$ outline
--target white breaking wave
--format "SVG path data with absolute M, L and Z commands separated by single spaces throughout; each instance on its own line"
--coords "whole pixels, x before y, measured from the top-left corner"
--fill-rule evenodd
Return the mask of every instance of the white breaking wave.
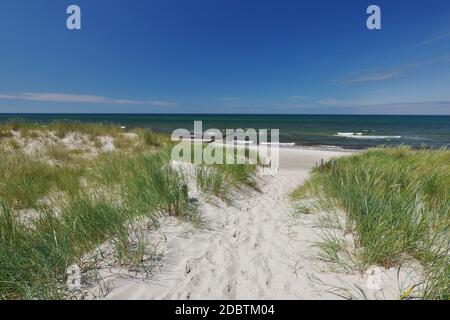
M 210 139 L 203 139 L 191 138 L 190 141 L 195 142 L 212 142 L 212 140 Z
M 295 146 L 296 144 L 292 142 L 293 143 L 287 143 L 271 142 L 260 142 L 261 145 L 271 145 L 288 146 Z
M 360 136 L 363 134 L 359 132 L 357 133 L 351 132 L 347 133 L 343 133 L 339 132 L 338 131 L 337 136 L 351 137 L 354 136 Z
M 217 140 L 214 142 L 220 143 L 233 145 L 234 144 L 240 145 L 242 144 L 246 145 L 247 144 L 255 144 L 255 142 L 250 140 L 231 140 L 229 141 L 225 139 L 226 140 Z
M 339 132 L 334 136 L 342 137 L 360 139 L 399 139 L 402 137 L 400 136 L 391 136 L 373 135 L 364 135 L 361 133 L 352 133 L 354 132 L 344 133 Z

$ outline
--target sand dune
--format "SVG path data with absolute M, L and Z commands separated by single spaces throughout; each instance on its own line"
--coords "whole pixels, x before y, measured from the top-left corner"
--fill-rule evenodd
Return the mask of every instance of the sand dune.
M 311 150 L 281 149 L 281 171 L 272 177 L 262 177 L 259 181 L 261 192 L 252 191 L 234 196 L 234 202 L 228 205 L 219 202 L 215 204 L 201 202 L 200 211 L 204 219 L 204 225 L 200 228 L 195 228 L 190 224 L 167 218 L 161 220 L 161 228 L 152 234 L 154 240 L 163 243 L 164 254 L 161 269 L 156 271 L 153 277 L 145 281 L 117 276 L 113 288 L 105 298 L 110 299 L 317 299 L 360 298 L 365 295 L 369 298 L 399 298 L 402 283 L 407 278 L 406 274 L 400 273 L 401 281 L 398 280 L 396 269 L 388 270 L 376 269 L 368 274 L 353 273 L 343 274 L 326 271 L 326 267 L 317 257 L 317 249 L 313 244 L 320 239 L 317 233 L 317 215 L 306 215 L 296 218 L 292 216 L 293 209 L 288 197 L 289 192 L 308 177 L 309 168 L 322 159 L 347 155 L 347 152 Z M 382 286 L 374 290 L 369 284 L 375 282 Z

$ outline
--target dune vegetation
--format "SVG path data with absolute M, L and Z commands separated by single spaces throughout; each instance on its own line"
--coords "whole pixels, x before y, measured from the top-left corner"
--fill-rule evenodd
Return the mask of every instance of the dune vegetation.
M 189 175 L 170 162 L 170 137 L 141 127 L 129 130 L 112 125 L 60 122 L 43 125 L 14 120 L 0 126 L 0 299 L 56 299 L 73 298 L 73 293 L 67 290 L 68 267 L 77 264 L 83 273 L 96 266 L 90 261 L 86 261 L 85 257 L 105 244 L 112 253 L 112 264 L 134 270 L 139 266 L 148 264 L 154 258 L 143 232 L 158 227 L 158 218 L 167 215 L 193 222 L 198 216 L 196 204 L 189 199 Z M 232 166 L 222 165 L 213 168 L 202 167 L 193 179 L 204 192 L 224 198 L 230 189 L 244 185 L 253 185 L 254 166 Z M 217 181 L 224 185 L 217 187 Z
M 340 158 L 326 163 L 323 169 L 315 168 L 310 179 L 302 186 L 293 192 L 292 197 L 298 204 L 297 212 L 301 213 L 324 212 L 322 220 L 323 241 L 319 245 L 324 259 L 344 268 L 354 268 L 364 271 L 370 266 L 376 265 L 387 268 L 398 267 L 410 261 L 420 264 L 422 281 L 412 288 L 406 289 L 401 298 L 449 299 L 449 261 L 450 183 L 450 150 L 413 150 L 406 147 L 373 149 L 353 156 Z
M 238 164 L 236 165 L 216 165 L 212 166 L 202 165 L 197 167 L 195 172 L 197 185 L 204 191 L 209 193 L 225 201 L 229 200 L 230 194 L 230 190 L 242 187 L 251 187 L 256 189 L 255 173 L 256 165 L 250 165 Z

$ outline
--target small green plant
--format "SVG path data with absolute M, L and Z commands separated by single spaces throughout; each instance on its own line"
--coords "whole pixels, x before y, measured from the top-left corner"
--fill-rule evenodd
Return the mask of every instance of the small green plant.
M 124 197 L 130 203 L 146 208 L 146 211 L 155 212 L 159 214 L 168 214 L 178 216 L 185 215 L 189 208 L 189 202 L 184 175 L 179 171 L 173 168 L 165 157 L 160 154 L 147 156 L 139 156 L 126 164 L 127 175 L 123 182 L 124 190 Z
M 10 139 L 8 142 L 10 147 L 15 151 L 20 150 L 21 146 L 19 142 L 18 141 L 14 139 Z
M 64 161 L 68 162 L 71 161 L 71 157 L 72 153 L 62 144 L 54 144 L 47 148 L 46 153 L 50 158 L 59 161 Z
M 209 192 L 223 200 L 227 200 L 229 193 L 229 183 L 223 172 L 212 166 L 199 166 L 196 170 L 196 182 L 199 187 L 204 191 Z
M 144 131 L 143 135 L 144 143 L 148 146 L 156 147 L 160 147 L 162 144 L 162 142 L 159 136 L 149 129 L 148 129 Z
M 220 164 L 218 165 L 202 165 L 197 167 L 195 173 L 197 185 L 204 191 L 211 193 L 223 200 L 228 200 L 231 189 L 242 189 L 246 187 L 257 189 L 255 177 L 256 165 L 240 164 Z
M 10 130 L 0 130 L 0 139 L 5 138 L 9 138 L 13 137 L 13 136 Z

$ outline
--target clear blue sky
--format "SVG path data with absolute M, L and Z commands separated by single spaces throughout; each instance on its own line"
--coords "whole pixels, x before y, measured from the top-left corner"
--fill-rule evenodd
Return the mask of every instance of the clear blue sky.
M 297 113 L 450 114 L 450 1 L 446 0 L 373 0 L 318 1 L 256 0 L 51 0 L 2 0 L 0 6 L 0 112 L 46 112 L 227 113 Z M 82 31 L 69 31 L 66 27 L 66 8 L 71 4 L 80 5 L 82 13 Z M 371 4 L 380 5 L 382 12 L 382 30 L 369 31 L 366 27 L 366 8 Z

